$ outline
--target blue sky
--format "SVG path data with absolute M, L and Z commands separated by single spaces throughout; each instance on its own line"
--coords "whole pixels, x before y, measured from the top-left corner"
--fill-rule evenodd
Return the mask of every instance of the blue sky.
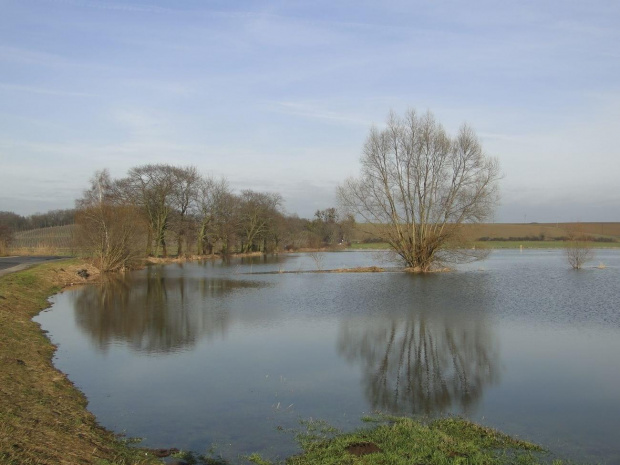
M 361 148 L 372 124 L 382 125 L 391 109 L 401 114 L 408 108 L 431 112 L 453 133 L 465 121 L 477 131 L 488 154 L 499 158 L 504 175 L 496 221 L 620 221 L 620 143 L 620 2 L 614 1 L 368 1 L 0 0 L 0 209 L 25 214 L 73 206 L 95 170 L 108 168 L 114 177 L 122 177 L 130 167 L 148 163 L 195 165 L 202 173 L 227 178 L 233 187 L 281 192 L 288 212 L 310 217 L 316 209 L 336 205 L 335 188 L 343 180 L 358 173 Z

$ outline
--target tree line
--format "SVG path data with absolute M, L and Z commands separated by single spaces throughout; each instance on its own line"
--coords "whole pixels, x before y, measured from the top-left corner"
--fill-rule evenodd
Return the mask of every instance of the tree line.
M 48 227 L 69 225 L 74 223 L 75 209 L 58 209 L 49 211 L 45 213 L 37 213 L 27 216 L 23 216 L 10 211 L 0 211 L 0 256 L 6 255 L 10 246 L 14 241 L 17 232 Z
M 74 223 L 75 209 L 57 209 L 42 213 L 37 213 L 27 216 L 23 216 L 10 211 L 0 211 L 0 225 L 4 226 L 14 232 L 18 232 L 28 230 L 49 227 L 69 225 Z
M 127 267 L 136 259 L 144 256 L 201 255 L 260 252 L 265 253 L 309 247 L 317 248 L 347 242 L 354 223 L 353 217 L 340 215 L 334 207 L 317 211 L 313 221 L 284 213 L 282 196 L 277 193 L 263 192 L 247 189 L 235 194 L 226 180 L 201 175 L 195 166 L 177 166 L 166 164 L 147 164 L 130 169 L 125 177 L 113 180 L 107 170 L 98 171 L 91 180 L 90 187 L 76 203 L 76 243 L 103 271 L 111 271 Z

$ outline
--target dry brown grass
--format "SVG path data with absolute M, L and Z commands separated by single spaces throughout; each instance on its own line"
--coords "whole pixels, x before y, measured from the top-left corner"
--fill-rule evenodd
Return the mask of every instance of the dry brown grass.
M 54 368 L 51 361 L 55 349 L 31 318 L 48 305 L 47 298 L 68 285 L 95 280 L 98 274 L 95 269 L 76 260 L 68 260 L 38 266 L 0 278 L 0 389 L 0 464 L 100 464 L 159 463 L 142 451 L 128 448 L 111 433 L 98 426 L 93 415 L 86 410 L 87 400 L 72 384 L 65 375 Z M 77 270 L 87 268 L 91 276 L 88 280 L 78 277 Z
M 40 245 L 41 246 L 23 247 L 11 247 L 8 251 L 11 255 L 26 256 L 69 256 L 71 253 L 71 249 L 60 248 L 52 246 Z
M 465 225 L 464 230 L 468 237 L 472 239 L 476 239 L 480 237 L 488 237 L 493 238 L 502 237 L 506 238 L 511 237 L 544 236 L 549 239 L 554 239 L 560 237 L 567 237 L 575 227 L 577 223 L 531 223 L 527 224 L 517 223 L 487 223 L 485 224 Z M 583 233 L 592 235 L 596 237 L 611 237 L 620 238 L 620 223 L 594 222 L 589 223 L 579 223 L 579 226 Z
M 68 225 L 64 226 L 59 226 L 29 230 L 16 233 L 9 251 L 12 255 L 60 255 L 65 256 L 74 255 L 74 246 L 73 241 L 74 225 Z
M 202 256 L 196 255 L 185 255 L 180 257 L 148 257 L 144 259 L 144 263 L 155 264 L 159 264 L 180 263 L 210 259 L 221 258 L 217 255 L 206 255 Z
M 342 268 L 331 270 L 325 270 L 325 272 L 336 273 L 370 273 L 381 272 L 386 271 L 382 268 L 377 266 L 371 266 L 369 267 L 362 267 L 346 268 Z
M 483 223 L 481 224 L 465 224 L 463 231 L 466 239 L 471 240 L 475 240 L 481 237 L 498 238 L 538 236 L 543 235 L 548 239 L 552 240 L 559 237 L 567 237 L 570 231 L 574 229 L 577 223 Z M 620 240 L 620 222 L 591 222 L 587 223 L 579 223 L 580 230 L 584 233 L 597 237 L 608 237 Z M 370 238 L 379 231 L 380 225 L 374 225 L 360 224 L 355 234 L 355 240 L 361 241 L 365 239 Z

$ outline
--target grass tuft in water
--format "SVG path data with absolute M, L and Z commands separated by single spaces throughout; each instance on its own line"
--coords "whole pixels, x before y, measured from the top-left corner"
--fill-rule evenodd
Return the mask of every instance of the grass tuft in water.
M 542 449 L 537 445 L 510 437 L 495 430 L 474 424 L 461 418 L 447 418 L 425 423 L 408 418 L 390 417 L 365 417 L 364 421 L 374 423 L 373 427 L 359 429 L 350 433 L 341 433 L 323 422 L 305 422 L 306 431 L 296 437 L 304 453 L 289 458 L 284 462 L 288 465 L 373 464 L 408 465 L 416 464 L 433 465 L 458 464 L 477 465 L 495 465 L 512 464 L 533 465 L 545 462 Z M 247 458 L 260 465 L 266 465 L 272 463 L 254 455 Z

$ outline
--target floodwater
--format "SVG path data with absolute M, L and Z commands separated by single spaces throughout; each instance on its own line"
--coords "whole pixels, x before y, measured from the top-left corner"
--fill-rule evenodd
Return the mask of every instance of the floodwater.
M 599 250 L 591 267 L 578 271 L 570 270 L 562 251 L 495 251 L 486 261 L 460 266 L 457 271 L 426 276 L 397 273 L 283 273 L 279 272 L 382 265 L 376 252 L 347 252 L 326 254 L 319 258 L 301 254 L 253 259 L 154 266 L 95 285 L 67 291 L 53 297 L 53 307 L 36 318 L 58 347 L 54 362 L 88 397 L 89 407 L 103 426 L 131 437 L 141 437 L 146 447 L 175 447 L 200 453 L 210 451 L 237 462 L 239 455 L 258 452 L 269 458 L 283 458 L 297 451 L 290 429 L 299 429 L 299 419 L 320 419 L 346 430 L 360 426 L 362 416 L 376 412 L 430 416 L 457 414 L 545 446 L 554 454 L 582 461 L 620 465 L 620 250 Z

